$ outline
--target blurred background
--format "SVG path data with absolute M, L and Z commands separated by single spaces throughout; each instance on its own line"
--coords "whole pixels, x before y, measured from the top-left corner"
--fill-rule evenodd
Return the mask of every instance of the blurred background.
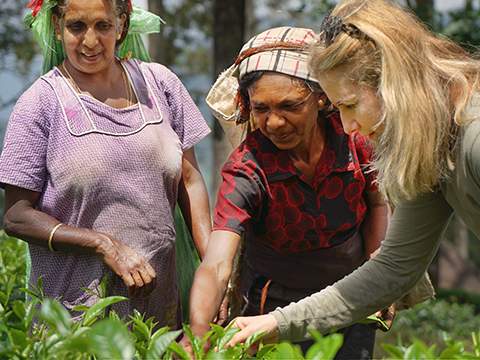
M 274 26 L 290 26 L 305 27 L 317 31 L 326 12 L 336 3 L 332 0 L 133 0 L 133 3 L 162 17 L 166 24 L 162 26 L 161 33 L 144 37 L 153 61 L 164 64 L 177 74 L 184 83 L 212 129 L 212 133 L 196 146 L 197 157 L 209 191 L 213 209 L 220 180 L 220 169 L 232 149 L 219 125 L 209 112 L 204 100 L 208 91 L 218 75 L 232 64 L 244 42 L 257 33 Z M 468 231 L 462 222 L 454 218 L 439 252 L 429 271 L 439 297 L 448 301 L 439 308 L 417 309 L 415 314 L 404 316 L 397 328 L 399 332 L 405 331 L 426 332 L 426 326 L 448 327 L 448 319 L 454 319 L 459 325 L 459 330 L 467 330 L 465 318 L 474 321 L 473 327 L 480 330 L 480 270 L 480 241 Z M 18 98 L 40 75 L 42 61 L 41 52 L 31 32 L 25 28 L 23 20 L 28 11 L 26 6 L 29 0 L 0 0 L 0 146 L 3 139 L 9 116 Z M 461 43 L 470 50 L 475 50 L 480 42 L 480 0 L 404 0 L 403 4 L 410 7 L 434 30 Z M 453 309 L 451 304 L 468 304 L 468 309 Z M 3 205 L 3 193 L 0 191 L 0 212 Z M 401 328 L 402 320 L 407 327 Z

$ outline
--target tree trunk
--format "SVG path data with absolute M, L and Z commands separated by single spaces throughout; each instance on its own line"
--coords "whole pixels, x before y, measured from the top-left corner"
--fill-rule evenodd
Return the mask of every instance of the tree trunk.
M 221 72 L 228 68 L 234 61 L 244 43 L 245 21 L 245 0 L 215 0 L 214 7 L 214 76 L 215 80 Z M 210 201 L 213 209 L 216 202 L 219 187 L 222 179 L 221 174 L 221 169 L 226 160 L 233 149 L 228 140 L 219 122 L 215 119 L 213 123 L 213 143 L 212 190 L 210 196 Z
M 418 16 L 425 22 L 430 25 L 432 24 L 432 21 L 434 13 L 434 1 L 432 0 L 415 0 L 416 6 L 415 11 Z
M 157 62 L 162 64 L 166 64 L 165 55 L 166 54 L 165 49 L 166 44 L 163 40 L 162 27 L 160 33 L 152 34 L 148 35 L 148 49 L 150 57 L 153 62 Z M 163 0 L 148 0 L 148 7 L 149 11 L 161 17 L 165 13 L 164 9 Z

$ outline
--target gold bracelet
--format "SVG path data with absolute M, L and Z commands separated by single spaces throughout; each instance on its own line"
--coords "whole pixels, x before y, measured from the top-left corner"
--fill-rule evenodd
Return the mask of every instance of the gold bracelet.
M 51 251 L 54 252 L 56 252 L 55 251 L 52 246 L 52 243 L 53 237 L 56 231 L 59 227 L 63 225 L 63 223 L 59 223 L 53 228 L 49 236 L 48 242 L 48 246 Z

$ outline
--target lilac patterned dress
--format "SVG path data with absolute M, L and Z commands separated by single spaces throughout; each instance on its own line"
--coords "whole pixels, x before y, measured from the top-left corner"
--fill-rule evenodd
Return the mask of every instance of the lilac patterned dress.
M 181 82 L 172 72 L 162 65 L 129 60 L 124 65 L 135 90 L 138 101 L 136 105 L 123 109 L 112 108 L 88 96 L 77 94 L 56 67 L 36 82 L 21 97 L 15 107 L 8 124 L 3 151 L 0 158 L 0 183 L 12 185 L 41 193 L 37 209 L 68 225 L 91 229 L 111 235 L 146 257 L 157 273 L 158 286 L 149 297 L 119 302 L 111 306 L 121 317 L 132 314 L 135 309 L 145 314 L 145 319 L 154 316 L 160 326 L 168 325 L 175 329 L 181 325 L 181 313 L 175 259 L 174 210 L 182 167 L 182 153 L 208 134 L 210 130 Z M 60 302 L 70 310 L 77 305 L 91 305 L 99 299 L 80 287 L 96 288 L 106 273 L 110 272 L 107 295 L 129 296 L 124 282 L 96 255 L 65 252 L 52 252 L 46 248 L 29 245 L 32 263 L 30 282 L 34 284 L 42 274 L 45 295 L 54 298 L 61 297 Z M 71 312 L 75 320 L 81 315 L 77 312 Z

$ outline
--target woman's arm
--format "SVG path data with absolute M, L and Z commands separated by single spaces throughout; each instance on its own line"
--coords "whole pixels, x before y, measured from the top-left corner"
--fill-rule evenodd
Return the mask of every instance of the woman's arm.
M 232 269 L 234 259 L 241 237 L 240 235 L 230 231 L 220 230 L 212 231 L 207 247 L 204 258 L 196 272 L 190 295 L 190 326 L 194 334 L 201 338 L 211 329 L 210 325 L 217 314 L 224 297 Z M 191 350 L 189 340 L 185 337 L 180 344 L 189 351 Z
M 55 231 L 52 241 L 52 248 L 56 251 L 65 251 L 96 254 L 101 257 L 106 264 L 122 278 L 128 288 L 129 296 L 136 297 L 141 295 L 148 296 L 156 286 L 156 273 L 144 257 L 111 236 L 88 229 L 62 225 Z M 48 241 L 52 231 L 59 221 L 48 215 L 35 209 L 40 193 L 13 186 L 5 185 L 4 226 L 7 234 L 21 239 L 33 245 L 49 248 Z
M 262 317 L 242 318 L 241 323 L 242 331 L 238 332 L 230 343 L 245 341 L 252 332 L 261 329 L 268 331 L 266 342 L 278 340 L 301 341 L 311 338 L 308 329 L 316 329 L 323 333 L 328 333 L 333 329 L 348 326 L 391 304 L 412 289 L 423 276 L 437 251 L 453 211 L 441 192 L 437 191 L 420 196 L 416 200 L 395 208 L 387 235 L 379 254 L 349 275 L 318 293 Z
M 203 259 L 209 236 L 211 232 L 210 210 L 207 192 L 203 177 L 199 170 L 196 160 L 194 149 L 193 147 L 184 152 L 182 167 L 182 177 L 179 186 L 178 201 L 186 223 L 192 235 L 200 259 Z

